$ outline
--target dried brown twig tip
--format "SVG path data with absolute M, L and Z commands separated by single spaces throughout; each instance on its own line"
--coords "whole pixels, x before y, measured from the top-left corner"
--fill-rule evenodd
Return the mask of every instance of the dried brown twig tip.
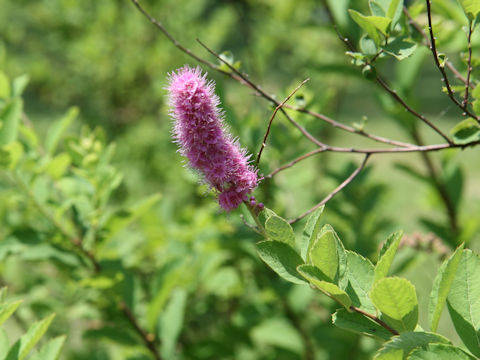
M 263 151 L 266 145 L 266 142 L 268 137 L 270 133 L 271 126 L 276 115 L 279 109 L 281 109 L 285 104 L 303 85 L 311 79 L 307 78 L 294 89 L 280 104 L 278 104 L 271 116 L 269 120 L 268 124 L 262 143 L 256 159 L 256 165 L 258 166 Z

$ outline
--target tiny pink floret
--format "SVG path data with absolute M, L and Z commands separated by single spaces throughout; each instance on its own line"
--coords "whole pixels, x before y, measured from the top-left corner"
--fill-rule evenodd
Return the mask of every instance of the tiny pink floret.
M 249 163 L 249 157 L 246 153 L 226 130 L 223 120 L 223 113 L 219 106 L 220 102 L 218 97 L 214 94 L 215 85 L 213 81 L 207 81 L 206 74 L 202 74 L 200 68 L 192 68 L 187 65 L 170 74 L 168 87 L 169 95 L 170 114 L 174 120 L 173 136 L 180 148 L 180 153 L 188 159 L 191 166 L 203 174 L 207 183 L 217 191 L 220 206 L 227 211 L 235 209 L 244 201 L 248 200 L 248 194 L 256 188 L 258 181 L 257 171 Z

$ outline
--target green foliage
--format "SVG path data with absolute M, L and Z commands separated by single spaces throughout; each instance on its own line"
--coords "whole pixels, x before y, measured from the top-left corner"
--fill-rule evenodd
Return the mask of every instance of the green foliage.
M 37 344 L 44 336 L 53 321 L 55 314 L 54 313 L 42 320 L 33 323 L 19 339 L 11 345 L 9 345 L 9 338 L 7 332 L 2 328 L 0 328 L 0 358 L 7 360 L 23 360 L 30 354 Z M 44 343 L 31 359 L 40 360 L 54 360 L 58 359 L 65 341 L 65 336 L 60 336 Z M 6 294 L 6 288 L 1 288 L 2 298 L 0 301 L 0 326 L 13 315 L 21 303 L 21 301 L 5 302 L 4 298 Z
M 57 359 L 63 347 L 62 358 L 78 360 L 107 359 L 147 360 L 159 354 L 164 359 L 356 359 L 404 359 L 472 359 L 479 355 L 478 282 L 478 175 L 476 148 L 415 157 L 408 153 L 391 158 L 379 156 L 328 203 L 328 212 L 321 206 L 303 224 L 290 224 L 287 220 L 314 206 L 358 167 L 356 155 L 323 153 L 263 181 L 254 196 L 272 209 L 262 213 L 265 239 L 254 245 L 253 234 L 234 213 L 224 216 L 193 172 L 185 169 L 170 138 L 171 125 L 164 102 L 166 74 L 185 63 L 198 65 L 170 43 L 127 1 L 0 1 L 0 254 L 0 281 L 11 286 L 12 300 L 0 291 L 0 359 Z M 343 133 L 304 113 L 284 109 L 303 128 L 326 143 L 349 147 L 371 147 L 359 134 L 374 133 L 404 142 L 432 144 L 440 140 L 377 85 L 383 80 L 411 107 L 442 129 L 452 129 L 450 136 L 460 146 L 479 139 L 476 119 L 463 119 L 461 110 L 449 104 L 421 30 L 428 30 L 424 1 L 377 0 L 279 1 L 237 2 L 169 0 L 158 2 L 139 1 L 180 43 L 224 72 L 232 72 L 195 43 L 197 37 L 277 99 L 282 99 L 307 76 L 312 80 L 287 103 L 352 125 L 357 134 Z M 440 63 L 446 70 L 457 100 L 462 102 L 466 86 L 450 73 L 449 63 L 465 78 L 469 64 L 463 25 L 478 25 L 477 1 L 432 1 L 433 22 Z M 252 154 L 259 147 L 272 109 L 240 84 L 209 70 L 223 104 L 227 123 Z M 272 126 L 258 174 L 264 175 L 312 150 L 312 145 L 286 123 L 279 112 Z M 474 27 L 468 109 L 480 115 L 480 68 L 478 27 Z M 446 301 L 453 327 L 441 317 Z M 332 28 L 329 14 L 337 23 L 338 35 Z M 346 57 L 340 36 L 350 47 Z M 400 226 L 405 228 L 405 238 L 398 232 L 391 235 Z M 435 276 L 434 272 L 443 257 L 447 258 Z M 387 237 L 379 255 L 377 247 Z
M 310 215 L 301 237 L 308 239 L 308 249 L 305 264 L 293 248 L 281 242 L 269 240 L 256 243 L 261 258 L 276 272 L 286 280 L 296 284 L 302 284 L 298 280 L 298 273 L 315 288 L 343 307 L 332 315 L 333 324 L 341 328 L 385 340 L 385 343 L 375 356 L 376 360 L 400 360 L 422 355 L 426 351 L 430 352 L 430 345 L 451 344 L 448 339 L 434 332 L 430 333 L 425 332 L 418 326 L 419 306 L 415 286 L 405 278 L 387 277 L 404 232 L 397 232 L 389 236 L 381 248 L 378 262 L 375 266 L 367 259 L 352 251 L 345 251 L 333 228 L 328 225 L 321 227 L 319 219 L 323 209 Z M 450 314 L 458 334 L 472 354 L 478 355 L 479 348 L 478 337 L 478 319 L 474 317 L 480 313 L 478 307 L 480 295 L 474 292 L 480 288 L 478 275 L 480 263 L 478 255 L 461 245 L 439 269 L 430 297 L 429 310 L 429 317 L 432 330 L 436 331 L 445 300 L 447 301 Z M 435 348 L 432 352 L 459 354 L 463 357 L 469 356 L 460 349 L 450 345 L 446 348 Z M 345 271 L 339 272 L 340 252 L 345 258 Z M 265 222 L 265 227 L 270 218 L 277 215 L 270 215 Z

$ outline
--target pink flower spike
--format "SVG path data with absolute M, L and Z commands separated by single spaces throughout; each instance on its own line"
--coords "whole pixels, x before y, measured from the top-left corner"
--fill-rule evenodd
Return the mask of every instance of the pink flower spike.
M 202 173 L 206 181 L 218 194 L 218 200 L 221 207 L 227 211 L 235 209 L 244 201 L 248 201 L 248 196 L 258 185 L 257 170 L 249 164 L 249 157 L 228 132 L 224 124 L 222 111 L 219 107 L 220 102 L 218 97 L 214 94 L 215 85 L 213 81 L 206 82 L 206 74 L 202 74 L 199 67 L 193 69 L 187 65 L 170 74 L 168 88 L 169 96 L 170 114 L 174 121 L 173 137 L 180 149 L 180 153 L 188 159 L 191 166 Z

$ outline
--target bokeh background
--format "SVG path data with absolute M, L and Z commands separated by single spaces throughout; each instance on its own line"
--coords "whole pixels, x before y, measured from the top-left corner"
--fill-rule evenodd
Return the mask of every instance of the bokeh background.
M 123 184 L 114 192 L 110 208 L 133 203 L 138 199 L 159 192 L 161 200 L 130 227 L 115 236 L 116 256 L 130 267 L 145 272 L 145 281 L 157 281 L 151 296 L 167 308 L 169 299 L 184 299 L 184 308 L 172 357 L 190 359 L 302 359 L 313 350 L 315 359 L 369 359 L 378 342 L 333 328 L 329 316 L 333 303 L 307 288 L 286 284 L 259 261 L 254 245 L 259 238 L 241 222 L 242 208 L 229 214 L 221 212 L 213 196 L 193 171 L 187 168 L 171 140 L 171 122 L 165 102 L 167 74 L 186 64 L 199 65 L 176 48 L 126 0 L 0 0 L 0 69 L 12 78 L 27 73 L 30 80 L 24 95 L 26 113 L 39 134 L 46 134 L 50 124 L 74 105 L 81 111 L 72 133 L 84 126 L 104 128 L 108 141 L 117 144 L 113 163 L 124 173 Z M 218 63 L 194 40 L 198 38 L 219 54 L 228 50 L 253 81 L 281 100 L 306 77 L 311 79 L 292 102 L 351 125 L 365 120 L 367 131 L 399 140 L 412 141 L 412 127 L 425 143 L 438 143 L 442 139 L 420 125 L 373 82 L 362 77 L 361 69 L 352 65 L 321 1 L 267 0 L 164 0 L 140 2 L 152 16 L 157 17 L 175 38 L 199 56 Z M 464 240 L 472 248 L 479 249 L 480 198 L 478 148 L 431 154 L 438 175 L 455 205 L 457 228 L 452 230 L 443 202 L 429 181 L 421 180 L 427 169 L 420 154 L 373 156 L 364 174 L 327 204 L 324 220 L 333 226 L 347 247 L 373 259 L 379 246 L 389 233 L 403 228 L 410 242 L 400 252 L 396 273 L 409 277 L 417 286 L 424 315 L 433 277 L 443 255 Z M 47 309 L 55 311 L 59 319 L 53 331 L 69 334 L 64 359 L 142 359 L 130 337 L 120 331 L 115 336 L 86 320 L 74 320 L 88 305 L 56 301 L 55 278 L 36 282 L 30 271 L 49 271 L 48 263 L 29 265 L 13 256 L 1 255 L 0 276 L 14 294 L 26 300 L 18 319 L 9 325 L 13 333 Z M 262 182 L 254 196 L 286 219 L 295 217 L 322 199 L 360 163 L 361 155 L 323 153 Z M 378 69 L 410 104 L 448 132 L 462 117 L 441 90 L 440 76 L 427 49 L 420 47 L 412 57 L 403 61 L 379 60 Z M 206 68 L 216 84 L 230 129 L 254 155 L 258 150 L 273 108 L 263 99 L 230 78 Z M 259 170 L 265 175 L 314 147 L 280 115 L 276 118 Z M 437 34 L 441 51 L 447 54 L 460 71 L 464 71 L 465 34 L 459 30 L 466 21 L 456 1 L 438 0 L 434 4 L 435 17 L 443 23 Z M 378 147 L 364 138 L 342 132 L 304 114 L 290 112 L 295 119 L 323 141 L 335 146 Z M 366 9 L 364 0 L 327 1 L 341 32 L 355 43 L 362 34 L 347 14 L 346 8 Z M 439 330 L 451 336 L 451 325 L 445 317 Z M 431 250 L 428 243 L 439 241 L 445 248 Z M 474 53 L 480 48 L 478 32 L 473 40 Z M 139 308 L 145 322 L 153 315 Z M 409 3 L 420 8 L 422 1 Z

